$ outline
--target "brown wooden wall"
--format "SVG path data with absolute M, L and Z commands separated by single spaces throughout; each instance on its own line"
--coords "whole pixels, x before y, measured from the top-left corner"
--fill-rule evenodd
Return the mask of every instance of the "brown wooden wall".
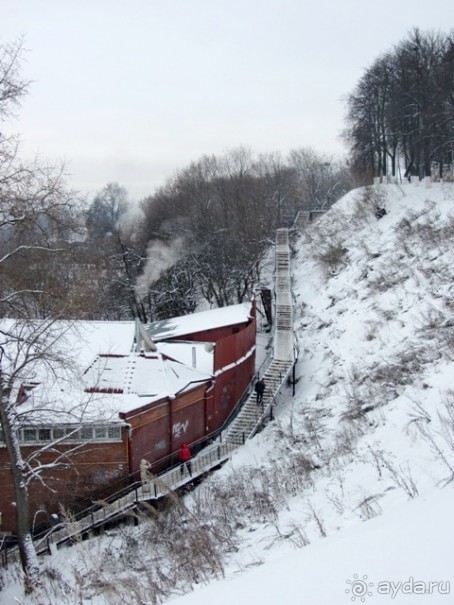
M 215 400 L 216 402 L 214 419 L 209 419 L 209 432 L 219 429 L 235 408 L 243 395 L 252 379 L 255 369 L 255 355 L 252 355 L 240 364 L 222 373 L 216 377 L 215 388 Z
M 211 382 L 205 382 L 186 393 L 180 394 L 177 398 L 163 401 L 150 405 L 148 409 L 143 409 L 139 414 L 133 413 L 121 415 L 132 428 L 130 439 L 130 473 L 137 473 L 140 468 L 140 462 L 142 458 L 152 463 L 177 453 L 183 442 L 192 443 L 201 439 L 206 433 L 206 418 L 213 394 L 206 393 L 207 389 L 211 386 Z M 153 471 L 158 472 L 169 459 L 160 464 L 153 466 Z
M 71 464 L 66 468 L 42 473 L 46 486 L 38 480 L 32 482 L 29 489 L 31 522 L 39 525 L 49 520 L 50 513 L 60 513 L 60 505 L 68 509 L 75 510 L 88 507 L 93 499 L 105 497 L 111 493 L 120 489 L 126 485 L 129 471 L 127 433 L 126 427 L 122 432 L 123 441 L 114 443 L 87 443 L 75 454 L 71 455 Z M 1 531 L 15 531 L 15 519 L 14 494 L 9 461 L 6 447 L 0 447 L 0 510 L 2 514 L 2 522 Z M 57 454 L 47 453 L 39 459 L 43 464 L 51 463 Z M 22 450 L 25 457 L 37 448 L 25 445 Z M 59 451 L 68 451 L 70 446 L 59 445 Z
M 227 337 L 242 331 L 248 326 L 256 321 L 256 302 L 254 298 L 251 302 L 250 313 L 250 319 L 238 324 L 219 327 L 196 332 L 195 333 L 179 334 L 177 340 L 192 340 L 198 342 L 213 342 L 217 343 L 221 340 Z
M 236 362 L 246 355 L 255 346 L 256 338 L 256 325 L 254 321 L 238 332 L 230 335 L 217 342 L 214 351 L 214 368 L 215 372 L 220 369 L 228 365 Z
M 218 342 L 223 339 L 233 334 L 239 330 L 243 330 L 248 324 L 245 323 L 234 326 L 227 326 L 206 330 L 200 332 L 184 334 L 185 335 L 179 335 L 176 340 L 187 340 L 197 342 Z

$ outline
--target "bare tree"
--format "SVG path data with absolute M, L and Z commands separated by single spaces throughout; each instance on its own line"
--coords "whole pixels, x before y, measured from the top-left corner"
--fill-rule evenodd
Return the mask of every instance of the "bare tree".
M 416 28 L 391 51 L 381 56 L 366 70 L 347 101 L 347 127 L 344 133 L 344 138 L 350 147 L 353 167 L 372 176 L 396 175 L 400 164 L 404 167 L 406 177 L 413 175 L 421 177 L 431 175 L 434 166 L 438 165 L 441 176 L 443 172 L 443 165 L 453 161 L 453 105 L 454 83 L 452 73 L 454 54 L 453 33 L 447 36 L 439 33 L 423 32 Z
M 32 480 L 40 477 L 49 466 L 40 464 L 37 452 L 33 454 L 34 464 L 23 455 L 19 434 L 22 426 L 35 424 L 36 420 L 28 407 L 26 412 L 20 405 L 28 396 L 27 392 L 38 385 L 37 379 L 42 380 L 43 368 L 53 373 L 57 364 L 61 365 L 65 357 L 56 345 L 61 337 L 61 326 L 56 328 L 53 320 L 49 320 L 28 322 L 24 320 L 13 321 L 3 320 L 0 330 L 0 418 L 3 438 L 8 452 L 11 468 L 11 475 L 14 489 L 16 514 L 16 531 L 22 565 L 25 572 L 28 587 L 33 588 L 38 582 L 39 566 L 32 540 L 30 522 L 29 487 Z M 51 407 L 51 401 L 46 401 L 46 407 Z M 57 456 L 51 464 L 55 466 Z
M 95 197 L 87 212 L 87 219 L 86 223 L 89 238 L 100 239 L 109 234 L 113 233 L 118 229 L 121 218 L 125 215 L 128 210 L 129 206 L 128 198 L 126 189 L 117 183 L 109 183 Z
M 144 298 L 147 305 L 148 315 L 150 319 L 154 321 L 190 314 L 196 310 L 200 295 L 198 284 L 198 272 L 191 259 L 180 259 L 168 269 L 163 272 L 157 281 L 152 282 L 149 286 L 148 292 Z
M 17 138 L 0 136 L 0 273 L 2 277 L 0 289 L 0 317 L 10 316 L 20 320 L 21 329 L 12 329 L 2 322 L 0 348 L 0 417 L 3 436 L 11 464 L 11 474 L 14 486 L 17 521 L 17 534 L 21 559 L 28 586 L 32 589 L 39 581 L 39 566 L 34 549 L 30 529 L 28 488 L 30 477 L 30 469 L 22 455 L 18 433 L 20 422 L 17 399 L 19 386 L 33 375 L 37 360 L 51 367 L 55 357 L 55 344 L 58 336 L 52 328 L 53 319 L 36 324 L 29 321 L 38 316 L 36 297 L 50 295 L 46 290 L 46 283 L 33 279 L 33 266 L 44 261 L 48 255 L 55 255 L 65 247 L 75 224 L 74 195 L 65 188 L 62 168 L 44 165 L 37 161 L 27 164 L 20 160 Z M 28 86 L 20 77 L 21 42 L 0 46 L 0 120 L 4 121 L 19 103 Z
M 300 199 L 300 209 L 325 211 L 349 189 L 348 175 L 346 168 L 329 156 L 320 154 L 309 148 L 302 148 L 291 151 L 289 155 L 289 162 L 295 172 L 296 194 Z
M 13 42 L 0 45 L 0 120 L 2 121 L 6 118 L 12 115 L 14 107 L 20 106 L 21 99 L 26 94 L 29 83 L 21 77 L 21 64 L 23 52 L 23 47 L 22 40 L 19 39 Z

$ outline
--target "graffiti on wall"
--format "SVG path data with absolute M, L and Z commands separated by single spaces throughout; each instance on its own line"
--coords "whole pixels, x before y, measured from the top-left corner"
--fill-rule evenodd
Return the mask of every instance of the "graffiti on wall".
M 189 424 L 189 420 L 184 421 L 186 422 L 178 422 L 173 425 L 172 429 L 172 433 L 174 438 L 179 439 L 187 430 Z

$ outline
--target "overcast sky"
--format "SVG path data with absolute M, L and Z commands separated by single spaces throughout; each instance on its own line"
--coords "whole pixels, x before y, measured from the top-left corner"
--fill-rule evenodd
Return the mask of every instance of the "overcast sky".
M 320 152 L 339 155 L 344 151 L 339 137 L 345 111 L 344 99 L 377 56 L 401 41 L 414 26 L 447 33 L 454 24 L 454 0 L 381 0 L 372 3 L 365 0 L 76 0 L 1 0 L 0 43 L 14 40 L 22 34 L 27 52 L 23 75 L 33 81 L 19 115 L 7 128 L 22 135 L 24 154 L 38 153 L 47 160 L 65 162 L 71 186 L 91 195 L 113 181 L 126 187 L 133 201 L 150 194 L 181 168 L 205 154 L 220 154 L 241 144 L 259 153 L 311 147 Z

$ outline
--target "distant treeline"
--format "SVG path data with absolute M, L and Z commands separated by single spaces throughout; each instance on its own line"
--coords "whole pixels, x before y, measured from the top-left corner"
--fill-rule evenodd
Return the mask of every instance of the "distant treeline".
M 123 320 L 137 317 L 146 322 L 193 312 L 202 300 L 208 305 L 220 307 L 250 299 L 261 283 L 262 262 L 279 226 L 292 224 L 300 210 L 326 209 L 351 188 L 347 164 L 307 149 L 295 150 L 285 159 L 276 153 L 257 156 L 247 149 L 239 147 L 220 156 L 206 156 L 179 171 L 152 195 L 133 206 L 128 200 L 128 190 L 116 183 L 106 185 L 86 208 L 73 206 L 71 213 L 71 228 L 65 230 L 66 218 L 57 233 L 45 235 L 52 244 L 27 246 L 33 239 L 39 244 L 49 213 L 40 213 L 40 222 L 29 223 L 27 229 L 8 231 L 8 247 L 17 251 L 4 264 L 2 289 L 6 303 L 0 307 L 1 315 L 37 317 L 59 316 L 82 319 Z
M 349 97 L 347 104 L 347 126 L 343 137 L 350 147 L 352 168 L 363 176 L 397 175 L 402 168 L 402 177 L 417 176 L 435 176 L 453 179 L 452 168 L 454 145 L 454 33 L 447 35 L 414 29 L 407 37 L 390 51 L 378 57 L 366 71 Z
M 291 225 L 299 210 L 326 209 L 351 187 L 346 165 L 308 149 L 295 150 L 284 160 L 278 153 L 256 156 L 248 149 L 239 148 L 227 152 L 221 156 L 205 156 L 177 173 L 163 186 L 140 203 L 140 211 L 132 218 L 128 209 L 126 190 L 115 184 L 110 184 L 96 196 L 87 213 L 87 238 L 82 248 L 93 256 L 99 277 L 98 292 L 105 292 L 104 301 L 97 311 L 105 318 L 139 317 L 143 322 L 193 312 L 202 298 L 208 305 L 223 306 L 249 299 L 260 284 L 263 256 L 274 239 L 275 230 L 282 225 Z

